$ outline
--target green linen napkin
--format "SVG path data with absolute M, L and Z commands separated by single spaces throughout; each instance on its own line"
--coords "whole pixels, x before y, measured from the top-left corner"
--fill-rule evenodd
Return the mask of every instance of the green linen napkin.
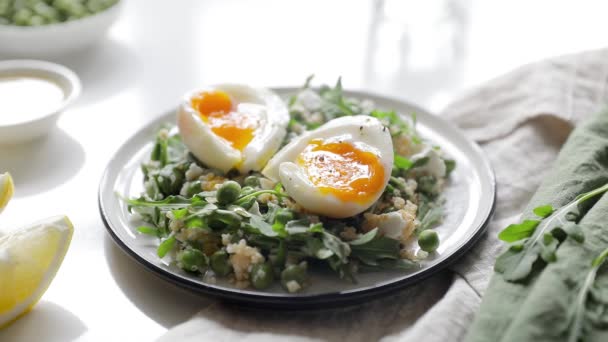
M 557 249 L 557 260 L 541 270 L 536 269 L 524 282 L 506 282 L 501 274 L 495 273 L 484 296 L 480 309 L 467 335 L 466 341 L 568 341 L 572 318 L 572 307 L 578 293 L 577 288 L 590 269 L 592 260 L 603 250 L 608 247 L 608 195 L 604 195 L 586 214 L 579 222 L 585 234 L 585 240 L 582 244 L 567 238 Z M 608 182 L 608 110 L 595 115 L 575 129 L 561 151 L 551 171 L 529 203 L 523 215 L 524 220 L 533 217 L 533 209 L 541 205 L 550 204 L 557 209 L 573 200 L 577 195 L 591 190 Z M 593 324 L 587 324 L 584 329 L 585 341 L 608 341 L 608 330 L 597 329 L 602 317 Z M 608 284 L 608 272 L 598 272 L 596 284 L 604 283 Z M 605 305 L 602 312 L 608 316 L 608 305 Z

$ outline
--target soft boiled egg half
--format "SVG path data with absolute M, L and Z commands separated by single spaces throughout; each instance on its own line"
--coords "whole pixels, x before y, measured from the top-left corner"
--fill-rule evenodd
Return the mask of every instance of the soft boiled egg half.
M 179 109 L 177 121 L 180 134 L 184 143 L 195 157 L 208 166 L 226 172 L 234 168 L 243 173 L 253 170 L 260 170 L 279 148 L 284 138 L 289 120 L 289 115 L 287 107 L 278 95 L 270 90 L 234 84 L 222 84 L 201 89 L 188 93 L 185 97 Z
M 337 118 L 316 129 L 298 137 L 278 152 L 268 163 L 262 172 L 267 177 L 275 181 L 280 181 L 289 195 L 300 205 L 311 212 L 334 218 L 343 218 L 353 216 L 364 211 L 380 198 L 390 178 L 393 164 L 393 146 L 389 130 L 376 118 L 362 115 Z

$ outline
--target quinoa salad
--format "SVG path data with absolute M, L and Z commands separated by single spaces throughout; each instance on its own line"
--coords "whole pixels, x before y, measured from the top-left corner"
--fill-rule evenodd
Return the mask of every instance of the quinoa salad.
M 302 88 L 280 104 L 269 104 L 264 108 L 285 107 L 288 118 L 263 146 L 272 146 L 272 151 L 261 149 L 260 158 L 249 166 L 246 159 L 227 167 L 210 166 L 208 155 L 214 153 L 212 142 L 199 151 L 189 147 L 196 138 L 178 119 L 178 128 L 170 124 L 158 130 L 149 159 L 140 165 L 144 175 L 144 190 L 138 198 L 123 198 L 140 234 L 151 235 L 159 239 L 157 255 L 191 275 L 209 283 L 224 277 L 237 287 L 264 290 L 279 283 L 286 292 L 295 293 L 315 286 L 307 275 L 318 267 L 332 269 L 341 280 L 356 282 L 357 273 L 388 269 L 414 270 L 420 267 L 420 262 L 434 253 L 441 242 L 434 228 L 442 222 L 444 215 L 442 192 L 456 164 L 437 146 L 417 134 L 415 113 L 399 113 L 375 108 L 373 102 L 344 96 L 340 79 L 335 86 L 311 87 L 310 76 Z M 345 163 L 352 160 L 363 161 L 365 167 L 345 167 Z M 352 143 L 344 138 L 352 125 L 354 133 Z M 354 180 L 356 172 L 371 172 L 367 175 Z M 269 119 L 267 127 L 282 121 Z M 251 139 L 263 134 L 255 130 Z M 318 177 L 311 170 L 321 170 Z M 238 140 L 245 134 L 238 131 Z M 365 150 L 368 145 L 377 148 Z

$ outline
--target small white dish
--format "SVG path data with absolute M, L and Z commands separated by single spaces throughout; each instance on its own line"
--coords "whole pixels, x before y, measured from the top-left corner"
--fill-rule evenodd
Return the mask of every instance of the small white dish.
M 118 17 L 123 5 L 123 1 L 119 1 L 111 7 L 93 15 L 76 20 L 52 24 L 37 26 L 0 25 L 0 50 L 3 54 L 23 58 L 43 58 L 60 55 L 83 49 L 91 45 L 102 38 Z
M 60 114 L 80 95 L 81 89 L 81 83 L 77 75 L 72 71 L 64 66 L 48 62 L 35 60 L 7 60 L 5 61 L 0 61 L 0 79 L 14 77 L 28 77 L 42 79 L 55 84 L 63 91 L 64 95 L 63 99 L 60 105 L 48 109 L 32 116 L 24 117 L 23 121 L 11 122 L 3 125 L 0 119 L 0 145 L 23 143 L 45 135 L 53 128 Z M 0 112 L 0 116 L 9 114 Z

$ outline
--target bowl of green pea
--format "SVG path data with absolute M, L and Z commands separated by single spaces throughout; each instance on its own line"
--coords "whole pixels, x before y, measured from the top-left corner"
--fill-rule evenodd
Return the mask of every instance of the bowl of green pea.
M 100 40 L 118 17 L 123 1 L 117 0 L 0 0 L 0 53 L 11 56 L 26 57 L 44 57 L 64 54 L 83 49 Z

